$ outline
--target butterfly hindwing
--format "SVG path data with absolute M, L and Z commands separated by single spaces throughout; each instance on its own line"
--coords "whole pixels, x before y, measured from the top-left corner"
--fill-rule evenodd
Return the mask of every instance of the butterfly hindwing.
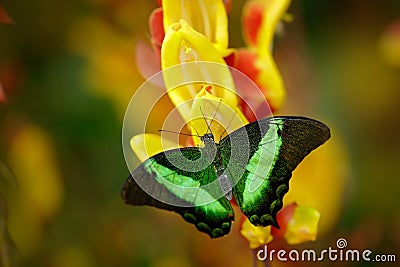
M 216 180 L 216 175 L 213 164 L 207 161 L 202 153 L 201 149 L 196 147 L 189 147 L 187 148 L 175 149 L 160 153 L 150 158 L 144 162 L 136 169 L 131 174 L 125 183 L 121 192 L 121 196 L 126 204 L 137 205 L 147 205 L 179 213 L 186 221 L 195 225 L 198 230 L 206 233 L 213 238 L 225 235 L 230 231 L 231 223 L 233 220 L 233 211 L 228 201 L 223 197 L 215 198 L 221 194 L 218 187 L 206 186 Z M 185 165 L 187 167 L 191 161 L 195 163 L 192 169 L 182 167 L 179 163 L 182 156 L 190 162 Z
M 312 119 L 301 117 L 272 117 L 253 122 L 235 131 L 223 139 L 219 145 L 223 159 L 223 164 L 234 185 L 233 191 L 236 201 L 243 212 L 254 225 L 261 225 L 265 226 L 272 225 L 279 227 L 276 221 L 276 214 L 282 207 L 283 196 L 287 193 L 292 172 L 307 155 L 330 138 L 329 128 L 320 122 Z M 238 160 L 232 152 L 235 146 L 246 146 L 245 137 L 248 141 L 248 153 L 246 163 L 242 158 Z M 237 165 L 244 169 L 240 172 L 232 166 Z

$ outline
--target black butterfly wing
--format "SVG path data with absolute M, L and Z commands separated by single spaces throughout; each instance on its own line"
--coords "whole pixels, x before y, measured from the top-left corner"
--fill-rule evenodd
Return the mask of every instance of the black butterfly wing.
M 222 195 L 216 182 L 216 173 L 212 161 L 208 160 L 202 153 L 202 149 L 195 147 L 189 147 L 187 148 L 175 149 L 160 153 L 150 158 L 144 162 L 136 169 L 131 174 L 126 181 L 121 192 L 121 197 L 126 204 L 135 205 L 147 205 L 176 212 L 182 216 L 186 221 L 195 225 L 199 231 L 205 232 L 212 238 L 220 237 L 229 233 L 234 216 L 232 208 L 227 200 L 223 197 L 216 197 Z
M 251 123 L 235 131 L 223 139 L 219 145 L 223 159 L 223 164 L 233 185 L 233 193 L 237 203 L 243 212 L 253 224 L 266 226 L 271 225 L 278 227 L 276 220 L 276 214 L 282 207 L 283 196 L 288 192 L 290 179 L 293 171 L 302 160 L 311 152 L 330 138 L 330 129 L 324 124 L 315 120 L 303 117 L 271 117 Z M 244 153 L 247 149 L 248 153 Z

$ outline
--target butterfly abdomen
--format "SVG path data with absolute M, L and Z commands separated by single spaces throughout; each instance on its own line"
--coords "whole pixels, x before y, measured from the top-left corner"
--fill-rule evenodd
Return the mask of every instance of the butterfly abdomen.
M 225 168 L 224 168 L 220 149 L 217 149 L 217 151 L 213 164 L 214 164 L 214 168 L 220 189 L 227 200 L 231 201 L 233 197 L 232 190 L 232 185 L 230 180 L 228 176 L 225 171 Z

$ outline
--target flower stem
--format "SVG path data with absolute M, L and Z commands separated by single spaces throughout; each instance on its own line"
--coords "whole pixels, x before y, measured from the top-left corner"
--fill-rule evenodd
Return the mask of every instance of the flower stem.
M 255 267 L 259 266 L 258 265 L 259 260 L 257 256 L 257 251 L 259 250 L 255 249 L 252 249 L 253 259 L 253 265 L 251 266 Z M 268 259 L 267 259 L 263 261 L 265 267 L 271 267 L 271 265 Z
M 252 249 L 253 259 L 253 265 L 251 266 L 256 267 L 257 267 L 258 263 L 257 265 L 258 261 L 257 255 L 257 251 L 256 249 Z

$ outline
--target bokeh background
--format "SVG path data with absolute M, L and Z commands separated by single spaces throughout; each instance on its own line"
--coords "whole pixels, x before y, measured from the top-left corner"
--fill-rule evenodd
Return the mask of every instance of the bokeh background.
M 125 207 L 119 197 L 119 191 L 128 173 L 122 153 L 121 134 L 123 115 L 130 98 L 143 81 L 135 62 L 135 45 L 140 40 L 148 43 L 148 16 L 157 5 L 156 1 L 123 0 L 25 1 L 5 0 L 0 3 L 16 23 L 0 25 L 0 82 L 6 98 L 0 105 L 0 266 L 92 267 L 97 266 L 251 266 L 252 256 L 247 241 L 239 235 L 239 215 L 230 235 L 218 240 L 211 240 L 175 214 L 146 207 Z M 336 156 L 324 158 L 333 165 L 318 172 L 322 193 L 320 202 L 329 201 L 330 184 L 341 187 L 340 196 L 330 207 L 337 213 L 315 242 L 289 248 L 326 248 L 334 245 L 338 237 L 346 238 L 351 248 L 370 249 L 375 253 L 397 254 L 397 265 L 400 261 L 400 176 L 397 169 L 400 159 L 400 3 L 396 0 L 377 1 L 371 0 L 308 1 L 295 0 L 290 9 L 295 21 L 286 24 L 277 37 L 274 53 L 287 88 L 288 99 L 280 114 L 304 115 L 319 118 L 331 126 Z M 233 0 L 230 16 L 230 47 L 244 46 L 240 31 L 241 10 L 244 0 Z M 374 263 L 327 263 L 319 266 L 379 266 Z M 149 127 L 156 130 L 171 104 L 166 101 L 165 108 Z M 383 266 L 397 266 L 388 262 Z M 343 181 L 338 186 L 334 180 Z

